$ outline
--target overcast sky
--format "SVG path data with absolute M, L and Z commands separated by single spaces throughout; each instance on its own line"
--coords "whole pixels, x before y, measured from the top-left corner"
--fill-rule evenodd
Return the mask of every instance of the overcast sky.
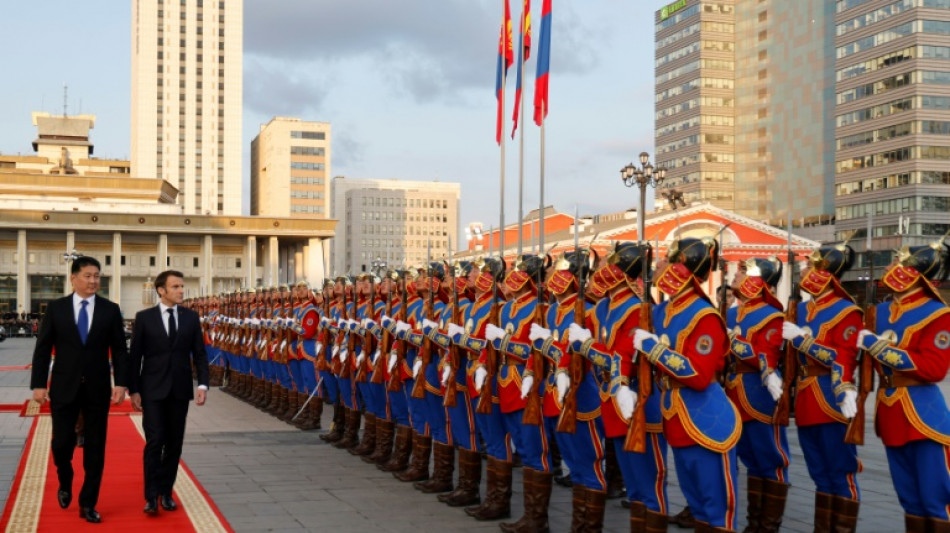
M 496 105 L 494 93 L 497 44 L 503 3 L 498 0 L 245 0 L 243 149 L 244 211 L 248 211 L 249 145 L 261 125 L 277 114 L 333 124 L 332 173 L 348 177 L 452 181 L 462 184 L 461 222 L 481 221 L 487 225 L 498 225 L 500 151 L 494 140 Z M 666 2 L 658 0 L 554 0 L 550 84 L 550 110 L 546 124 L 545 203 L 572 214 L 576 203 L 582 214 L 605 213 L 638 205 L 637 194 L 620 183 L 618 170 L 644 150 L 653 153 L 653 13 Z M 4 74 L 0 89 L 0 152 L 29 154 L 36 132 L 30 121 L 31 111 L 63 112 L 63 85 L 68 85 L 68 113 L 98 116 L 92 135 L 96 157 L 128 159 L 130 150 L 130 2 L 126 0 L 45 0 L 5 3 L 0 32 Z M 524 144 L 525 213 L 539 205 L 540 130 L 531 121 L 536 53 L 526 65 L 527 127 Z M 506 224 L 517 220 L 518 137 L 506 143 Z M 533 41 L 538 42 L 541 0 L 532 0 Z M 509 81 L 505 127 L 508 140 L 514 85 L 513 69 Z M 513 27 L 521 13 L 521 0 L 512 0 Z

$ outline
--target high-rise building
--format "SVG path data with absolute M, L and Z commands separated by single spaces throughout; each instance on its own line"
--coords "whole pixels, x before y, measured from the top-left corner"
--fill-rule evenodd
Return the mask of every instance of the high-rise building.
M 242 207 L 242 75 L 243 9 L 242 0 L 134 0 L 132 4 L 132 70 L 131 149 L 132 175 L 147 178 L 164 179 L 178 188 L 184 212 L 198 214 L 240 214 Z
M 835 96 L 837 106 L 834 115 L 836 141 L 835 186 L 837 238 L 847 239 L 868 225 L 870 213 L 874 250 L 892 250 L 903 245 L 930 243 L 950 230 L 950 48 L 950 0 L 838 0 L 835 4 Z M 876 263 L 887 263 L 890 253 L 876 256 Z
M 456 250 L 461 247 L 458 240 L 460 183 L 367 179 L 353 179 L 335 176 L 331 182 L 331 218 L 338 220 L 336 236 L 332 242 L 331 261 L 333 275 L 354 274 L 372 269 L 374 263 L 383 262 L 390 267 L 417 266 L 423 264 L 430 253 L 433 260 L 449 259 L 449 245 Z
M 251 182 L 250 215 L 294 217 L 299 218 L 329 218 L 329 182 L 331 154 L 331 127 L 330 123 L 303 121 L 296 118 L 276 117 L 260 128 L 260 132 L 251 143 Z
M 795 220 L 831 215 L 833 208 L 833 129 L 827 118 L 834 110 L 830 82 L 833 68 L 830 23 L 833 7 L 823 0 L 678 0 L 656 13 L 656 162 L 668 170 L 663 188 L 677 188 L 687 202 L 702 201 L 757 219 L 785 219 L 790 210 Z

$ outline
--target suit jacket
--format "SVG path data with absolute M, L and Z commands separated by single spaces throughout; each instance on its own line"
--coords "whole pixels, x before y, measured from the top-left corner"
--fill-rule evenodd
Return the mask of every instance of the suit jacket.
M 207 386 L 209 382 L 208 362 L 198 313 L 178 305 L 177 335 L 173 343 L 166 331 L 159 305 L 137 312 L 132 338 L 128 380 L 130 393 L 140 393 L 143 400 L 160 400 L 172 396 L 178 399 L 193 400 L 192 361 L 197 372 L 198 384 Z
M 114 374 L 115 386 L 126 386 L 127 374 L 127 352 L 121 312 L 119 306 L 113 302 L 97 295 L 87 342 L 83 345 L 78 332 L 72 294 L 49 303 L 39 330 L 32 361 L 31 389 L 48 387 L 51 405 L 63 405 L 73 401 L 82 382 L 104 396 L 111 396 L 111 386 L 110 377 Z M 49 366 L 55 349 L 55 363 L 50 373 Z

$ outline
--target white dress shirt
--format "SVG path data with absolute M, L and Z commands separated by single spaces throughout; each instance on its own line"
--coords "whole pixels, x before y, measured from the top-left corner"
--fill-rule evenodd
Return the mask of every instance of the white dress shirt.
M 166 306 L 163 302 L 159 302 L 160 313 L 162 317 L 163 324 L 167 334 L 169 330 L 169 315 L 168 310 L 172 309 L 175 317 L 176 325 L 176 329 L 179 333 L 181 330 L 181 324 L 177 305 L 173 306 Z M 208 387 L 204 385 L 199 385 L 197 389 L 207 391 Z
M 86 307 L 86 311 L 88 316 L 88 325 L 87 334 L 91 329 L 92 321 L 94 312 L 95 302 L 95 295 L 85 299 L 88 303 Z M 78 320 L 80 311 L 82 308 L 82 304 L 83 298 L 74 292 L 73 295 L 74 317 L 78 327 Z

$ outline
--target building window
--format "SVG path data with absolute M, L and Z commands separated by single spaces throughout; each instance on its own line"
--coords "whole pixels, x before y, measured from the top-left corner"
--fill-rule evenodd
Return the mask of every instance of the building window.
M 198 268 L 199 264 L 199 258 L 197 257 L 193 257 L 193 266 L 194 268 Z
M 237 268 L 241 268 L 242 266 L 242 260 L 239 258 L 238 257 L 235 261 L 235 267 Z
M 107 266 L 111 265 L 111 255 L 106 255 L 105 258 L 105 265 Z
M 150 256 L 149 261 L 149 266 L 153 267 L 156 266 L 156 257 L 154 256 Z

